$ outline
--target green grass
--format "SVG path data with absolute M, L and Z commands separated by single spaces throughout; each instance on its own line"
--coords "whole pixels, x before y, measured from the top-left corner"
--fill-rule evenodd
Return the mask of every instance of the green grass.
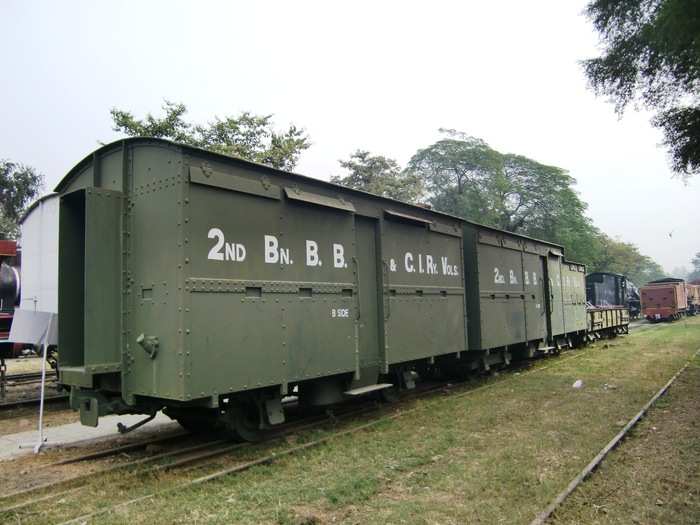
M 608 456 L 595 475 L 586 480 L 556 513 L 552 522 L 562 524 L 595 523 L 603 524 L 700 523 L 700 404 L 697 399 L 700 388 L 700 357 L 696 357 L 689 368 L 678 379 L 665 396 L 660 399 L 622 445 Z
M 96 519 L 100 523 L 160 524 L 173 523 L 528 523 L 585 465 L 670 376 L 700 347 L 700 318 L 637 333 L 558 358 L 541 361 L 536 372 L 503 375 L 482 381 L 486 387 L 419 401 L 403 407 L 404 415 L 273 463 L 194 488 L 171 493 Z M 22 523 L 50 523 L 182 481 L 187 475 L 177 472 L 156 478 L 145 477 L 137 482 L 115 476 L 100 483 L 94 490 L 58 505 L 47 505 L 34 514 L 22 515 Z M 293 445 L 292 440 L 221 459 L 220 466 L 229 466 L 266 452 L 280 451 Z M 315 430 L 295 439 L 294 443 L 307 441 L 327 434 Z M 571 388 L 577 378 L 585 383 L 581 390 Z M 359 424 L 365 420 L 344 424 L 342 428 Z

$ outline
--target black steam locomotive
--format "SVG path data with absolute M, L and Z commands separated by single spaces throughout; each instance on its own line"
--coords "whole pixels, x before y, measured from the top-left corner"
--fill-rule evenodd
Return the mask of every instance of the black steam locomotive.
M 641 307 L 639 289 L 623 275 L 609 272 L 594 272 L 586 275 L 586 294 L 587 302 L 596 307 L 617 306 L 624 306 L 630 309 L 630 318 L 634 319 L 638 317 L 641 311 Z

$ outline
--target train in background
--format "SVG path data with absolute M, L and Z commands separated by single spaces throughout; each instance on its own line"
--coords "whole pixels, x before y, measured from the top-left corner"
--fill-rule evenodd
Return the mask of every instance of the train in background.
M 4 369 L 4 359 L 15 356 L 16 352 L 14 344 L 7 342 L 14 314 L 14 309 L 19 303 L 20 299 L 21 279 L 19 266 L 21 257 L 17 247 L 17 242 L 13 240 L 0 240 L 0 357 L 3 361 L 1 365 Z
M 586 275 L 586 298 L 589 304 L 594 307 L 603 308 L 611 306 L 619 306 L 626 307 L 629 311 L 629 315 L 632 320 L 638 318 L 641 312 L 641 302 L 638 288 L 622 274 L 607 272 L 593 272 Z
M 642 315 L 650 322 L 669 321 L 677 320 L 686 315 L 696 315 L 700 313 L 700 285 L 687 283 L 683 279 L 675 278 L 665 278 L 649 282 L 641 288 Z
M 0 240 L 0 397 L 5 396 L 6 386 L 6 364 L 5 360 L 17 356 L 21 350 L 23 346 L 8 342 L 11 327 L 14 316 L 15 307 L 19 304 L 21 279 L 19 269 L 20 257 L 16 241 L 12 240 Z

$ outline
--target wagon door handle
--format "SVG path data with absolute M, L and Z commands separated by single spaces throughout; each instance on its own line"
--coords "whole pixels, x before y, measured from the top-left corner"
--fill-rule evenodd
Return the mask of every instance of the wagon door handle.
M 355 269 L 356 293 L 357 297 L 356 314 L 356 319 L 359 320 L 361 319 L 361 301 L 360 292 L 361 288 L 360 283 L 360 271 L 358 258 L 354 255 L 352 258 Z
M 385 319 L 389 319 L 391 315 L 390 297 L 389 290 L 389 284 L 388 280 L 389 276 L 389 269 L 388 264 L 386 260 L 382 260 L 383 279 L 384 291 L 384 295 L 386 298 L 386 306 Z

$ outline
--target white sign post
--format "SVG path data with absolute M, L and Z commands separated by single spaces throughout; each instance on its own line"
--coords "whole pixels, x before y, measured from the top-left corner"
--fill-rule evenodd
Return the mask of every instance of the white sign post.
M 38 439 L 36 444 L 34 447 L 34 453 L 37 454 L 44 444 L 45 440 L 43 436 L 43 415 L 45 395 L 45 389 L 46 371 L 48 340 L 50 335 L 52 322 L 54 317 L 53 315 L 49 317 L 46 332 L 43 339 L 42 365 L 41 370 L 40 406 L 39 407 L 38 435 Z
M 43 414 L 45 395 L 46 365 L 46 359 L 49 345 L 57 344 L 57 323 L 56 314 L 50 313 L 16 309 L 11 327 L 9 342 L 38 345 L 40 342 L 42 346 L 41 384 L 38 426 L 38 439 L 35 445 L 27 445 L 33 447 L 35 454 L 40 451 L 46 440 L 43 435 Z

